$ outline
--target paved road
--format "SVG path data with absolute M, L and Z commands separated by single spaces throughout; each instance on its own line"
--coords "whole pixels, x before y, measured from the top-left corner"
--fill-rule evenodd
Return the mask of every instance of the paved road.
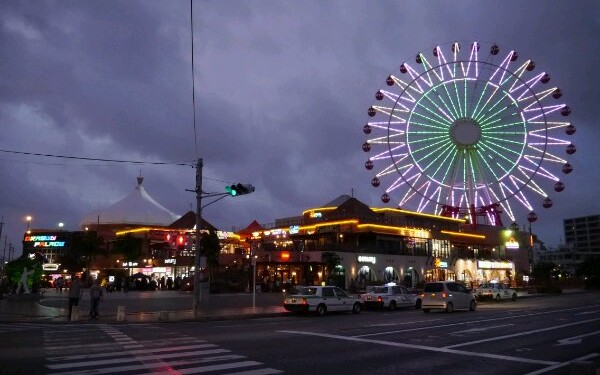
M 105 324 L 58 324 L 54 322 L 28 322 L 0 324 L 0 361 L 4 366 L 0 373 L 15 374 L 191 374 L 195 373 L 252 375 L 284 373 L 291 374 L 401 374 L 408 373 L 431 374 L 583 374 L 600 358 L 600 293 L 585 293 L 519 300 L 515 302 L 481 303 L 476 312 L 436 313 L 425 314 L 419 310 L 369 311 L 358 314 L 334 314 L 319 318 L 314 316 L 280 315 L 255 319 L 191 322 Z

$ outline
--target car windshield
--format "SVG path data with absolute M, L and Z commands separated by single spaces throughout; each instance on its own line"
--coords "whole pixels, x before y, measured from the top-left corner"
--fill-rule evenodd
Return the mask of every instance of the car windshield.
M 383 294 L 388 292 L 388 287 L 373 287 L 373 288 L 370 292 L 370 293 L 377 294 Z
M 299 287 L 297 294 L 300 295 L 316 295 L 317 291 L 317 288 L 311 287 L 301 287 L 300 289 Z
M 427 292 L 442 292 L 444 288 L 442 283 L 429 283 L 425 285 L 424 291 Z

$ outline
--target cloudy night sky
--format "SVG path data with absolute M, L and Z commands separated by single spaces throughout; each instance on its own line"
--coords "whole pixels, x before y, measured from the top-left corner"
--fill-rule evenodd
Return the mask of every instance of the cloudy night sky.
M 562 219 L 600 213 L 598 190 L 600 184 L 598 106 L 600 102 L 599 69 L 600 1 L 361 1 L 357 0 L 257 1 L 193 1 L 196 134 L 192 103 L 192 52 L 189 0 L 148 0 L 8 1 L 0 2 L 0 215 L 4 222 L 0 247 L 4 247 L 4 236 L 20 253 L 26 215 L 33 215 L 33 228 L 54 228 L 63 221 L 67 230 L 77 230 L 85 214 L 107 207 L 132 192 L 141 173 L 147 193 L 170 210 L 181 215 L 195 207 L 195 195 L 185 190 L 195 188 L 195 169 L 191 167 L 200 156 L 204 160 L 203 187 L 206 192 L 222 192 L 230 182 L 253 183 L 257 192 L 246 196 L 224 199 L 204 209 L 204 218 L 222 230 L 245 227 L 253 220 L 271 224 L 278 218 L 298 215 L 305 209 L 326 204 L 344 193 L 373 206 L 384 206 L 380 199 L 382 191 L 371 186 L 372 172 L 366 170 L 362 127 L 368 119 L 367 111 L 389 74 L 397 74 L 399 64 L 438 45 L 449 46 L 453 41 L 497 43 L 504 50 L 517 50 L 520 58 L 535 60 L 537 69 L 548 72 L 564 94 L 561 100 L 573 109 L 569 119 L 578 129 L 571 139 L 578 151 L 568 158 L 575 171 L 562 179 L 567 189 L 552 196 L 554 207 L 544 210 L 539 199 L 533 201 L 539 218 L 532 228 L 548 245 L 558 245 L 563 237 Z M 123 163 L 34 156 L 23 153 L 34 153 L 81 158 L 173 163 L 164 165 Z M 516 218 L 521 225 L 526 224 L 526 210 Z

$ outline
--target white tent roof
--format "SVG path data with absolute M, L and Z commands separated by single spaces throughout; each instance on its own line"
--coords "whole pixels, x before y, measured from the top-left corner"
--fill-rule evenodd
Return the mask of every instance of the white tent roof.
M 148 194 L 142 185 L 143 177 L 137 177 L 138 183 L 133 192 L 114 204 L 104 209 L 89 214 L 84 217 L 79 225 L 83 226 L 92 226 L 95 224 L 127 224 L 157 226 L 168 226 L 181 216 L 173 213 L 156 201 Z

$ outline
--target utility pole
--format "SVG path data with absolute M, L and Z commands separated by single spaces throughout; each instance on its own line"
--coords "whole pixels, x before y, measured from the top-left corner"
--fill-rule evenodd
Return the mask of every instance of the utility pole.
M 195 190 L 196 194 L 196 202 L 197 206 L 196 215 L 195 242 L 194 283 L 193 306 L 194 319 L 198 320 L 199 316 L 200 304 L 202 297 L 200 270 L 202 263 L 207 263 L 202 261 L 203 253 L 201 247 L 201 237 L 202 209 L 202 179 L 203 159 L 199 158 L 197 161 L 196 170 L 196 186 Z

